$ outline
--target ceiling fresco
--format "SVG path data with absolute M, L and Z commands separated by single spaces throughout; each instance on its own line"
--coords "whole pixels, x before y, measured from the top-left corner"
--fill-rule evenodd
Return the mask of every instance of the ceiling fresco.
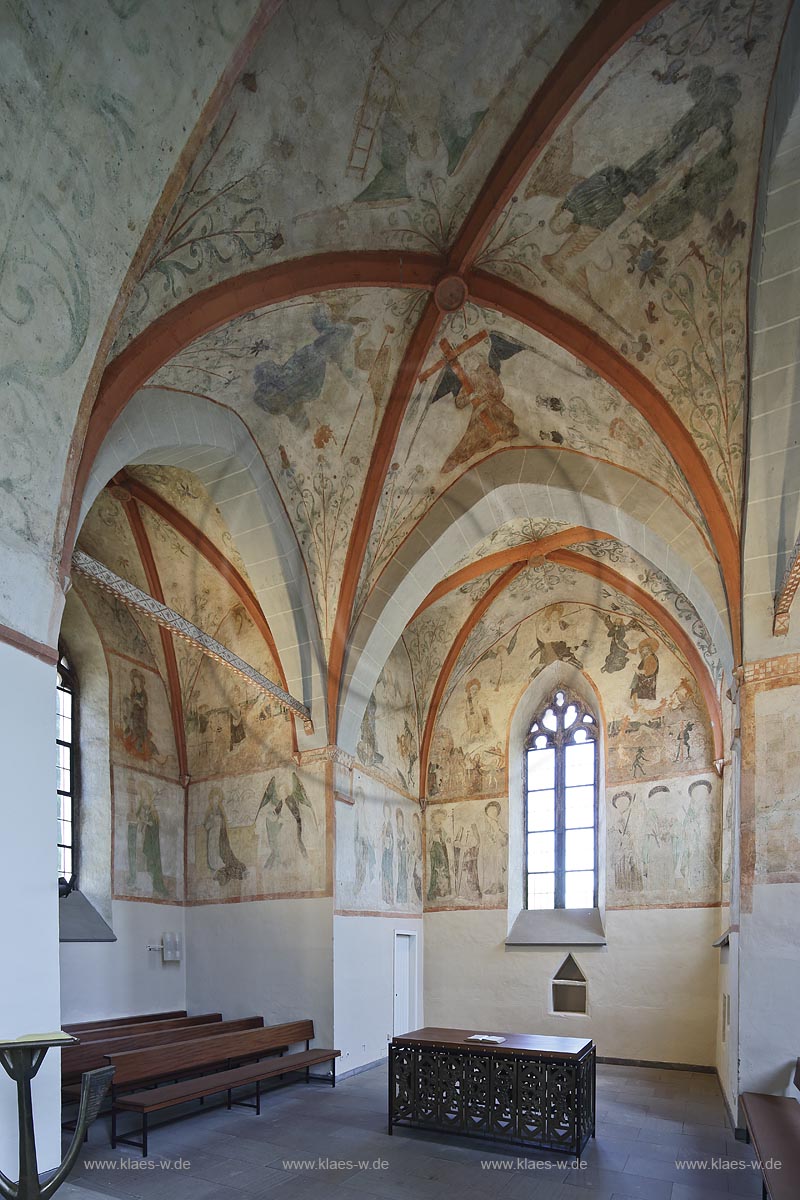
M 590 607 L 601 650 L 631 656 L 641 633 L 687 669 L 686 657 L 633 599 L 599 578 L 609 567 L 662 606 L 696 647 L 717 689 L 740 657 L 739 529 L 747 374 L 747 279 L 764 116 L 788 0 L 675 0 L 627 37 L 645 6 L 600 5 L 594 0 L 493 0 L 287 0 L 245 38 L 254 4 L 227 0 L 187 25 L 205 49 L 192 78 L 179 79 L 183 50 L 167 62 L 150 0 L 136 1 L 108 32 L 125 75 L 138 62 L 136 81 L 110 98 L 80 53 L 72 62 L 71 96 L 53 95 L 95 138 L 109 166 L 102 205 L 94 205 L 92 157 L 73 158 L 67 138 L 57 182 L 76 212 L 49 219 L 53 180 L 17 187 L 11 207 L 46 214 L 19 242 L 13 268 L 18 310 L 0 319 L 17 323 L 28 366 L 12 368 L 12 433 L 0 455 L 0 495 L 15 495 L 0 524 L 0 541 L 46 547 L 55 625 L 84 481 L 102 487 L 108 464 L 137 459 L 101 493 L 80 533 L 79 546 L 146 591 L 151 590 L 118 488 L 128 480 L 168 603 L 213 634 L 235 638 L 274 679 L 266 621 L 240 598 L 253 578 L 283 656 L 295 654 L 291 690 L 315 701 L 313 737 L 341 742 L 368 773 L 381 758 L 402 763 L 391 785 L 415 791 L 431 697 L 449 652 L 499 573 L 484 571 L 413 618 L 414 609 L 452 572 L 584 523 L 570 547 L 590 573 L 547 559 L 524 566 L 470 632 L 445 688 L 444 704 L 479 662 L 533 612 L 556 605 Z M 97 597 L 88 606 L 164 678 L 170 673 L 160 638 Z M 133 418 L 124 438 L 125 406 L 138 390 L 168 412 L 165 393 L 180 393 L 174 443 Z M 126 177 L 162 118 L 161 149 L 141 178 L 142 206 L 121 204 L 107 241 L 109 190 L 138 191 Z M 188 705 L 210 670 L 193 650 L 175 644 L 180 689 Z M 85 473 L 74 497 L 68 472 L 58 518 L 44 519 L 66 454 Z M 218 427 L 235 425 L 260 478 L 234 468 Z M 16 453 L 26 395 L 33 394 L 29 433 L 49 482 L 40 488 L 31 449 Z M 151 463 L 205 456 L 215 500 L 190 471 Z M 40 313 L 26 279 L 31 265 L 51 280 L 52 304 Z M 81 422 L 51 402 L 53 379 L 59 392 L 88 396 Z M 226 57 L 237 50 L 212 105 L 201 77 L 221 80 Z M 369 732 L 369 696 L 393 719 Z M 230 710 L 255 711 L 247 697 L 231 694 Z M 338 273 L 296 261 L 324 255 Z M 104 329 L 109 361 L 92 357 Z M 0 622 L 13 618 L 1 585 Z M 165 504 L 182 514 L 177 526 L 164 519 Z
M 449 592 L 409 622 L 402 638 L 411 664 L 414 682 L 414 694 L 418 727 L 423 729 L 433 690 L 454 639 L 476 605 L 502 574 L 503 569 L 487 572 Z
M 630 548 L 616 539 L 577 543 L 569 549 L 593 561 L 605 563 L 626 579 L 638 585 L 683 625 L 703 657 L 711 675 L 718 682 L 722 678 L 723 670 L 718 650 L 707 627 L 686 595 L 679 590 L 666 574 L 658 569 Z M 587 566 L 591 570 L 591 561 Z
M 689 518 L 702 530 L 705 526 L 686 480 L 643 417 L 592 370 L 542 336 L 512 320 L 472 306 L 447 320 L 418 380 L 401 429 L 367 549 L 356 614 L 395 551 L 438 498 L 471 467 L 504 450 L 543 449 L 562 451 L 551 483 L 568 489 L 575 479 L 586 480 L 585 458 L 612 463 L 632 472 L 631 488 L 636 476 L 646 478 L 675 499 Z
M 268 644 L 227 579 L 201 554 L 191 540 L 191 525 L 185 538 L 170 522 L 115 484 L 102 492 L 88 515 L 79 540 L 82 549 L 152 595 L 154 582 L 145 569 L 126 511 L 133 508 L 141 524 L 165 603 L 231 649 L 268 678 L 278 681 L 278 667 Z M 290 760 L 294 747 L 291 722 L 281 708 L 260 690 L 178 637 L 173 640 L 189 775 L 197 781 L 219 773 L 221 762 L 231 775 L 267 769 Z M 161 686 L 147 685 L 154 715 L 159 707 L 159 738 L 162 743 L 170 726 L 169 672 L 158 625 L 134 614 L 114 598 L 79 577 L 76 587 L 114 664 L 113 672 L 123 680 L 116 690 L 124 707 L 128 675 L 141 664 L 160 676 Z M 177 468 L 135 468 L 128 473 L 172 502 L 185 520 L 190 514 L 201 519 L 195 528 L 223 547 L 232 542 L 223 520 L 195 475 Z M 158 766 L 174 777 L 178 774 L 174 754 Z M 136 746 L 129 754 L 130 765 L 141 765 L 141 749 Z M 224 560 L 235 567 L 240 560 L 235 552 Z M 124 730 L 122 714 L 116 724 Z
M 542 648 L 536 645 L 537 656 L 530 661 L 542 668 L 554 659 L 552 645 L 563 642 L 557 631 L 560 623 L 564 621 L 572 606 L 585 605 L 612 613 L 632 624 L 632 643 L 637 631 L 644 635 L 655 634 L 677 658 L 684 659 L 674 642 L 655 619 L 635 602 L 615 588 L 565 566 L 546 560 L 542 565 L 523 569 L 495 599 L 488 610 L 471 631 L 453 667 L 444 692 L 444 703 L 473 665 L 485 655 L 491 655 L 494 645 L 512 631 L 530 612 L 546 607 L 551 609 L 552 638 L 542 637 Z M 581 646 L 571 647 L 567 646 L 564 660 L 577 666 L 581 658 Z M 610 627 L 606 638 L 616 646 L 619 639 L 613 639 Z M 606 634 L 599 642 L 605 645 Z
M 132 299 L 118 346 L 163 312 L 199 290 L 228 277 L 293 258 L 331 250 L 392 247 L 444 251 L 527 102 L 596 7 L 595 0 L 542 0 L 533 7 L 524 0 L 494 0 L 489 9 L 461 0 L 293 0 L 277 14 L 211 132 L 149 258 Z
M 505 619 L 492 612 L 477 628 L 478 636 L 455 669 L 435 722 L 426 781 L 428 798 L 436 800 L 497 796 L 507 790 L 506 735 L 513 711 L 532 680 L 554 662 L 581 669 L 592 681 L 602 700 L 607 733 L 606 783 L 623 783 L 709 768 L 713 757 L 713 740 L 707 712 L 695 677 L 661 631 L 641 609 L 617 602 L 611 595 L 595 596 L 593 604 L 577 593 L 570 599 L 544 603 L 531 613 L 517 604 Z M 630 643 L 622 648 L 614 631 L 624 618 Z
M 257 7 L 256 0 L 219 0 L 212 4 L 164 4 L 159 0 L 99 3 L 89 0 L 47 6 L 30 0 L 4 0 L 0 5 L 3 59 L 0 87 L 4 117 L 0 131 L 0 152 L 4 165 L 0 181 L 0 374 L 3 391 L 3 445 L 0 449 L 0 538 L 19 586 L 19 612 L 11 591 L 0 587 L 0 622 L 16 625 L 29 619 L 54 581 L 54 544 L 59 538 L 59 506 L 65 469 L 71 480 L 70 448 L 82 398 L 99 354 L 101 370 L 108 350 L 102 339 L 130 266 L 180 151 Z
M 146 464 L 127 467 L 125 474 L 154 493 L 187 519 L 195 528 L 201 530 L 247 582 L 247 571 L 236 544 L 217 506 L 196 474 L 180 468 Z
M 660 13 L 612 57 L 586 90 L 499 217 L 479 261 L 484 268 L 513 280 L 590 325 L 655 383 L 706 455 L 731 516 L 738 520 L 741 489 L 746 363 L 747 270 L 764 107 L 787 5 L 784 0 L 681 0 Z
M 420 294 L 408 291 L 364 291 L 357 289 L 304 298 L 243 317 L 195 342 L 154 376 L 152 384 L 201 393 L 239 413 L 252 432 L 275 482 L 304 554 L 324 640 L 330 640 L 349 536 L 393 378 L 411 329 Z

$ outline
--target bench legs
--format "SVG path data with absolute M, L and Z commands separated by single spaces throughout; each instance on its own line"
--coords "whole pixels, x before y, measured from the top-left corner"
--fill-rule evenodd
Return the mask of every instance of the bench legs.
M 141 1141 L 139 1142 L 127 1136 L 119 1136 L 117 1129 L 117 1113 L 115 1109 L 112 1109 L 112 1124 L 111 1145 L 113 1150 L 119 1145 L 130 1146 L 134 1148 L 141 1149 L 143 1157 L 147 1157 L 148 1151 L 148 1113 L 142 1112 L 142 1118 Z
M 255 1103 L 248 1101 L 232 1101 L 232 1091 L 228 1089 L 228 1109 L 231 1109 L 232 1105 L 243 1107 L 255 1108 L 257 1117 L 261 1113 L 261 1081 L 256 1079 Z

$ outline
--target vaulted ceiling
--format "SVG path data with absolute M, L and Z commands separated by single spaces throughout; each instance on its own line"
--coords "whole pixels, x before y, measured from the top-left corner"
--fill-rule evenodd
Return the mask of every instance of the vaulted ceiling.
M 417 697 L 420 738 L 481 627 L 500 637 L 513 618 L 571 596 L 652 627 L 700 680 L 709 705 L 741 654 L 740 538 L 747 383 L 747 286 L 761 141 L 770 84 L 788 6 L 786 0 L 676 0 L 672 3 L 498 0 L 486 7 L 459 0 L 306 0 L 260 7 L 186 156 L 125 285 L 108 358 L 87 423 L 73 438 L 76 496 L 65 512 L 64 570 L 84 512 L 109 480 L 130 462 L 179 465 L 203 480 L 231 538 L 224 547 L 187 500 L 185 514 L 247 582 L 268 627 L 286 683 L 312 700 L 317 727 L 353 746 L 367 699 L 399 641 L 423 654 L 428 693 Z

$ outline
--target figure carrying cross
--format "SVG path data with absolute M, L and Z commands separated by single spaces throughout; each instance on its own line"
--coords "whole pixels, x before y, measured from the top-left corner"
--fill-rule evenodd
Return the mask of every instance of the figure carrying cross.
M 486 452 L 499 443 L 513 440 L 520 435 L 513 412 L 504 402 L 504 389 L 500 379 L 500 363 L 525 348 L 522 344 L 496 332 L 484 330 L 455 347 L 444 337 L 439 342 L 443 357 L 420 375 L 420 382 L 424 382 L 438 372 L 442 372 L 440 381 L 431 399 L 431 404 L 451 394 L 458 409 L 472 407 L 467 428 L 441 469 L 446 475 L 478 454 Z M 460 360 L 465 352 L 488 338 L 489 356 L 468 372 Z

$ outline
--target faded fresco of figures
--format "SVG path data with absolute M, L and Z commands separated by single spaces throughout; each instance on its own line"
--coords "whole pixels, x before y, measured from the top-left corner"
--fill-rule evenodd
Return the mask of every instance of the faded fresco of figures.
M 316 815 L 304 787 L 295 771 L 291 773 L 292 787 L 287 795 L 279 798 L 275 777 L 271 778 L 263 795 L 256 816 L 256 821 L 263 810 L 270 856 L 266 859 L 265 868 L 269 869 L 278 862 L 285 863 L 287 855 L 283 847 L 283 835 L 288 825 L 294 835 L 291 839 L 302 858 L 308 858 L 308 853 L 304 839 L 304 821 L 309 822 L 318 827 Z
M 188 845 L 190 899 L 194 901 L 323 894 L 326 886 L 326 851 L 324 778 L 320 768 L 296 770 L 285 767 L 253 775 L 233 775 L 221 782 L 207 781 L 190 785 Z
M 409 842 L 405 830 L 405 823 L 403 811 L 398 807 L 395 811 L 395 818 L 397 834 L 397 866 L 396 899 L 398 905 L 405 905 L 408 901 L 409 848 Z
M 624 670 L 627 666 L 632 650 L 626 639 L 628 633 L 642 631 L 642 627 L 636 620 L 627 620 L 620 614 L 615 614 L 600 612 L 600 617 L 605 625 L 610 644 L 605 660 L 601 669 L 601 673 L 614 673 Z
M 430 902 L 450 896 L 452 891 L 451 884 L 450 855 L 453 840 L 448 837 L 446 826 L 446 812 L 438 806 L 431 811 L 426 849 L 429 873 L 429 879 L 427 891 L 427 901 Z
M 168 893 L 163 874 L 161 852 L 160 829 L 160 817 L 154 802 L 153 789 L 148 783 L 142 783 L 141 788 L 141 799 L 136 811 L 136 816 L 141 838 L 141 851 L 147 873 L 150 877 L 153 895 L 164 898 Z
M 672 691 L 653 706 L 610 719 L 607 726 L 608 744 L 607 782 L 613 784 L 649 778 L 655 780 L 682 771 L 695 773 L 710 764 L 712 744 L 710 728 L 693 680 L 683 677 Z
M 393 787 L 399 785 L 407 793 L 416 795 L 418 788 L 418 766 L 419 756 L 416 701 L 409 656 L 401 639 L 392 651 L 368 700 L 362 719 L 355 755 L 361 764 L 374 769 Z
M 338 909 L 347 911 L 412 913 L 421 911 L 422 891 L 422 826 L 418 804 L 397 795 L 385 784 L 356 770 L 354 779 L 352 804 L 337 803 L 337 837 L 336 901 Z
M 631 685 L 630 694 L 635 710 L 637 701 L 647 700 L 652 701 L 657 700 L 657 683 L 660 664 L 657 652 L 659 648 L 659 642 L 654 638 L 649 637 L 641 640 L 638 646 L 638 652 L 640 656 Z
M 422 823 L 419 811 L 414 811 L 412 815 L 412 835 L 411 850 L 413 870 L 412 878 L 414 893 L 418 905 L 422 905 L 422 878 L 421 874 L 422 856 Z
M 183 823 L 183 790 L 174 784 L 152 778 L 124 767 L 114 766 L 115 821 L 114 896 L 159 900 L 182 900 L 182 853 L 180 835 Z
M 143 763 L 153 762 L 158 766 L 163 766 L 167 761 L 167 755 L 161 753 L 151 726 L 150 697 L 144 671 L 134 667 L 129 669 L 127 690 L 122 691 L 119 710 L 121 719 L 114 726 L 115 735 L 127 755 Z M 152 675 L 153 679 L 160 681 L 158 675 Z M 122 680 L 117 680 L 118 687 Z
M 375 877 L 376 869 L 376 857 L 375 850 L 368 835 L 368 829 L 365 811 L 366 798 L 363 788 L 356 788 L 354 802 L 354 846 L 355 868 L 355 892 L 357 896 L 363 892 L 367 884 L 371 885 Z
M 646 783 L 618 791 L 610 790 L 608 816 L 608 902 L 613 908 L 648 904 L 710 903 L 718 899 L 721 874 L 719 837 L 720 815 L 720 782 L 714 777 L 678 778 L 656 784 Z
M 383 810 L 384 816 L 382 829 L 381 842 L 382 852 L 381 861 L 382 897 L 387 907 L 391 907 L 394 899 L 394 834 L 390 805 L 386 803 Z
M 505 896 L 508 856 L 508 834 L 501 824 L 501 804 L 497 801 L 489 801 L 484 808 L 484 815 L 481 856 L 480 861 L 482 876 L 482 892 L 484 896 Z
M 503 805 L 497 800 L 487 802 L 466 800 L 450 804 L 431 805 L 427 811 L 427 849 L 428 883 L 426 894 L 426 908 L 450 907 L 496 907 L 505 902 L 508 861 L 508 834 L 504 824 Z
M 207 862 L 216 882 L 222 886 L 235 879 L 239 880 L 244 878 L 248 872 L 246 865 L 237 858 L 232 849 L 229 836 L 227 819 L 224 810 L 222 789 L 215 788 L 210 792 L 208 806 L 203 824 L 207 837 Z

